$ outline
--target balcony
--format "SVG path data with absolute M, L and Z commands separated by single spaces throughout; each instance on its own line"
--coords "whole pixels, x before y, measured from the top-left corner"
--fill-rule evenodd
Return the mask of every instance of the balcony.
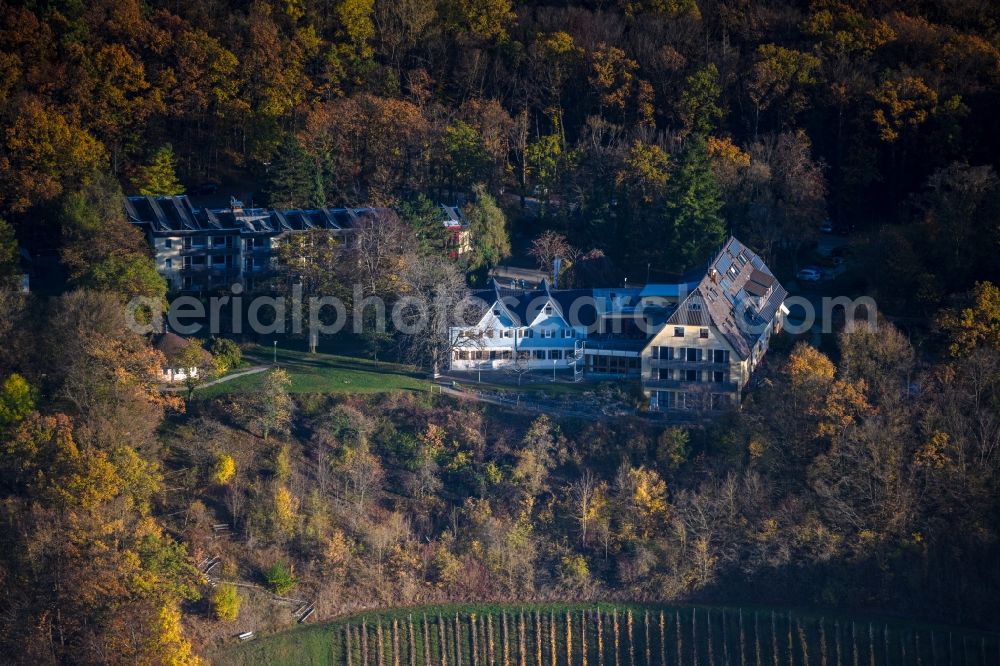
M 739 385 L 735 382 L 705 382 L 678 380 L 672 380 L 652 379 L 643 377 L 642 382 L 643 389 L 657 390 L 680 390 L 692 392 L 717 393 L 734 393 L 739 391 Z
M 224 265 L 203 264 L 199 265 L 192 265 L 181 267 L 181 274 L 209 274 L 214 275 L 237 274 L 240 272 L 238 265 Z
M 650 367 L 656 369 L 704 370 L 711 371 L 725 371 L 730 370 L 730 363 L 717 363 L 710 361 L 664 360 L 666 359 L 650 359 Z

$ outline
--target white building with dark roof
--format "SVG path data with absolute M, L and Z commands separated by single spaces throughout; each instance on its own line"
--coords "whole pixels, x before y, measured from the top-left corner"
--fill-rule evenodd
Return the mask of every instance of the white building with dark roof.
M 552 291 L 544 281 L 536 290 L 518 290 L 501 287 L 495 280 L 491 289 L 479 291 L 473 294 L 483 305 L 480 318 L 473 326 L 453 327 L 450 331 L 452 344 L 451 369 L 458 371 L 477 371 L 521 368 L 526 369 L 582 369 L 582 340 L 586 338 L 587 319 L 593 320 L 593 308 L 580 298 L 588 295 L 587 290 Z M 570 309 L 574 308 L 590 308 L 589 313 Z
M 653 411 L 721 410 L 738 406 L 743 390 L 767 350 L 771 336 L 781 329 L 786 310 L 783 303 L 787 293 L 760 257 L 733 237 L 728 239 L 705 270 L 672 284 L 652 284 L 639 287 L 577 290 L 552 290 L 545 282 L 536 290 L 505 289 L 494 281 L 492 288 L 473 294 L 484 304 L 481 319 L 472 326 L 451 328 L 452 371 L 489 371 L 511 369 L 572 370 L 576 376 L 593 378 L 632 377 L 638 379 Z

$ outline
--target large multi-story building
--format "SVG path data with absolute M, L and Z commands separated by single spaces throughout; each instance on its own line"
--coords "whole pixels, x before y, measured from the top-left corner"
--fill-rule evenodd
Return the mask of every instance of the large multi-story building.
M 142 229 L 151 245 L 158 272 L 165 278 L 171 291 L 203 292 L 223 288 L 239 283 L 250 289 L 267 276 L 272 266 L 273 252 L 280 240 L 288 235 L 320 229 L 339 236 L 349 236 L 365 216 L 376 216 L 380 209 L 366 208 L 272 209 L 245 207 L 234 198 L 227 209 L 195 208 L 186 195 L 169 197 L 129 196 L 124 203 L 128 220 Z M 460 255 L 468 249 L 468 225 L 459 208 L 442 206 L 443 223 L 449 231 L 449 253 Z
M 347 234 L 363 215 L 372 213 L 373 209 L 342 209 L 280 210 L 246 207 L 234 199 L 228 209 L 195 208 L 187 196 L 169 197 L 130 196 L 124 200 L 128 220 L 143 230 L 152 248 L 158 272 L 165 278 L 171 291 L 204 291 L 228 287 L 237 282 L 249 288 L 270 272 L 273 252 L 279 238 L 288 234 L 305 232 L 314 229 L 323 229 L 338 235 Z
M 780 330 L 786 310 L 783 303 L 787 293 L 760 257 L 734 238 L 730 237 L 702 273 L 672 284 L 645 285 L 641 287 L 576 290 L 552 290 L 544 282 L 538 290 L 505 289 L 495 282 L 492 288 L 475 294 L 486 306 L 478 323 L 451 329 L 453 371 L 540 370 L 572 370 L 578 378 L 634 377 L 639 379 L 652 410 L 720 410 L 738 405 L 744 388 L 767 350 L 772 334 Z
M 663 326 L 654 333 L 642 353 L 642 371 L 643 387 L 653 406 L 662 410 L 692 410 L 725 408 L 739 404 L 742 391 L 767 351 L 772 334 L 780 331 L 787 311 L 783 303 L 788 293 L 776 279 L 761 258 L 731 237 L 711 263 L 706 273 L 698 283 L 677 305 Z

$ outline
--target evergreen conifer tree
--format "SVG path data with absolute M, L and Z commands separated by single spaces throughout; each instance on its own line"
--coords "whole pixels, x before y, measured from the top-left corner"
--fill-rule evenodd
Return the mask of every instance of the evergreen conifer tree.
M 176 176 L 176 160 L 171 144 L 165 144 L 156 150 L 149 164 L 141 168 L 139 177 L 137 182 L 139 193 L 145 196 L 176 196 L 184 193 L 185 189 Z
M 324 205 L 325 201 L 321 176 L 313 159 L 293 136 L 288 136 L 278 147 L 268 172 L 267 189 L 271 206 L 282 208 L 312 208 Z
M 720 213 L 723 204 L 720 189 L 711 166 L 706 141 L 702 135 L 694 133 L 689 136 L 668 185 L 666 212 L 667 232 L 671 241 L 669 255 L 663 258 L 663 265 L 678 270 L 687 269 L 709 256 L 724 240 L 726 232 L 725 222 Z

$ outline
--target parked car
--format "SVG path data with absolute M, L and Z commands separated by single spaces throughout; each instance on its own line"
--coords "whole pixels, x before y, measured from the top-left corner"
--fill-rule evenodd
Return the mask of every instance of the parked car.
M 833 233 L 834 229 L 833 225 L 831 220 L 827 219 L 822 222 L 820 226 L 821 233 L 828 234 Z
M 798 271 L 796 275 L 798 280 L 806 282 L 819 282 L 822 278 L 822 273 L 820 269 L 813 266 L 805 267 Z

